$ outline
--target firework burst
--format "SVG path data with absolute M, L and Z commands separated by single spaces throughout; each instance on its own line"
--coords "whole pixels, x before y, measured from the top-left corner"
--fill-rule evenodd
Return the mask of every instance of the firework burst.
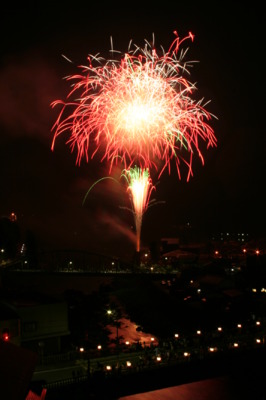
M 130 44 L 127 53 L 123 54 L 111 50 L 113 56 L 119 54 L 118 60 L 106 60 L 99 56 L 88 56 L 88 66 L 81 66 L 82 74 L 70 76 L 66 79 L 72 82 L 72 88 L 66 101 L 59 100 L 52 102 L 52 107 L 61 105 L 61 110 L 52 130 L 54 134 L 52 145 L 54 150 L 56 137 L 67 131 L 71 133 L 67 142 L 73 151 L 77 151 L 77 165 L 84 157 L 87 161 L 99 153 L 102 161 L 106 159 L 109 163 L 111 173 L 114 162 L 122 159 L 124 167 L 128 168 L 137 163 L 140 167 L 159 170 L 159 177 L 167 166 L 170 174 L 170 163 L 173 158 L 180 178 L 180 160 L 184 161 L 188 167 L 187 180 L 192 175 L 192 154 L 197 153 L 203 164 L 204 160 L 200 148 L 200 141 L 206 142 L 207 147 L 216 145 L 216 139 L 212 129 L 207 122 L 213 116 L 204 109 L 203 100 L 195 101 L 190 97 L 197 87 L 185 79 L 184 75 L 189 73 L 189 63 L 183 62 L 185 52 L 179 51 L 181 43 L 186 39 L 194 37 L 190 34 L 181 41 L 175 31 L 176 37 L 167 52 L 161 48 L 161 56 L 155 48 L 154 43 L 150 44 L 146 41 L 143 48 Z

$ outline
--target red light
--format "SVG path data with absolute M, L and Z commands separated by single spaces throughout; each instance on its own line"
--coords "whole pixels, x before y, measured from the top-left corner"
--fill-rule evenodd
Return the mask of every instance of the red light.
M 7 332 L 3 332 L 3 335 L 2 336 L 4 341 L 9 341 L 10 337 L 9 333 Z

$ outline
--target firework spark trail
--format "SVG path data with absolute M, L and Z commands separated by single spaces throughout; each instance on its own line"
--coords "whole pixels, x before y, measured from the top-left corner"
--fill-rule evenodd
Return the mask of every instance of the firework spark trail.
M 159 170 L 159 177 L 167 166 L 169 173 L 171 160 L 175 159 L 176 168 L 180 179 L 180 161 L 184 161 L 188 167 L 187 181 L 192 174 L 192 156 L 196 152 L 204 164 L 204 160 L 200 148 L 200 141 L 207 142 L 207 147 L 216 145 L 216 139 L 212 129 L 208 123 L 212 116 L 204 107 L 203 100 L 196 101 L 191 98 L 191 94 L 196 90 L 195 85 L 190 83 L 183 75 L 188 72 L 189 63 L 183 63 L 184 51 L 177 57 L 181 43 L 186 39 L 194 37 L 190 34 L 181 41 L 175 31 L 176 37 L 166 53 L 162 48 L 162 55 L 158 54 L 153 44 L 146 43 L 143 48 L 136 46 L 131 50 L 132 43 L 126 53 L 121 55 L 120 60 L 106 60 L 98 56 L 88 56 L 89 66 L 81 66 L 83 74 L 70 76 L 66 79 L 74 83 L 67 99 L 77 95 L 76 100 L 70 101 L 55 100 L 52 104 L 52 108 L 60 104 L 62 108 L 52 129 L 54 133 L 52 149 L 54 149 L 56 137 L 69 130 L 71 134 L 67 142 L 73 151 L 77 150 L 76 162 L 79 166 L 83 157 L 87 161 L 97 153 L 101 154 L 101 162 L 105 159 L 109 162 L 111 172 L 113 164 L 122 158 L 124 167 L 129 168 L 136 163 L 142 168 Z
M 152 185 L 152 181 L 150 177 L 148 169 L 142 169 L 136 166 L 125 171 L 122 175 L 126 180 L 128 185 L 128 189 L 131 194 L 131 198 L 133 206 L 135 220 L 136 234 L 136 251 L 139 252 L 140 250 L 140 241 L 142 221 L 142 217 L 148 206 L 150 197 L 152 190 L 156 188 Z

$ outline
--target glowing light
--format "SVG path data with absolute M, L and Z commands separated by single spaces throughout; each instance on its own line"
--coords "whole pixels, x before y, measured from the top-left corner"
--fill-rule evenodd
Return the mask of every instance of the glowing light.
M 125 171 L 123 175 L 127 181 L 128 186 L 128 190 L 130 191 L 133 208 L 134 212 L 136 231 L 136 249 L 139 253 L 140 249 L 140 241 L 142 221 L 143 214 L 147 208 L 152 190 L 154 189 L 149 173 L 148 169 L 143 170 L 136 166 Z
M 5 341 L 9 341 L 10 337 L 9 333 L 8 332 L 4 332 L 3 335 L 3 340 Z
M 160 53 L 155 49 L 154 37 L 152 44 L 145 40 L 145 46 L 142 48 L 130 42 L 128 52 L 124 53 L 111 49 L 112 59 L 106 60 L 99 56 L 87 55 L 88 66 L 79 66 L 82 70 L 81 74 L 72 75 L 66 78 L 72 85 L 66 101 L 58 100 L 52 102 L 51 107 L 61 106 L 61 110 L 52 129 L 54 133 L 52 144 L 53 151 L 56 138 L 67 131 L 72 132 L 67 142 L 73 151 L 77 151 L 76 161 L 79 166 L 84 157 L 87 162 L 99 153 L 102 162 L 105 158 L 110 164 L 110 172 L 114 163 L 121 159 L 126 169 L 136 162 L 142 169 L 150 168 L 160 169 L 160 175 L 167 166 L 170 172 L 170 162 L 173 158 L 180 178 L 180 160 L 184 161 L 188 168 L 187 181 L 192 174 L 192 155 L 197 154 L 204 165 L 204 160 L 200 148 L 200 141 L 206 142 L 207 148 L 216 146 L 216 138 L 208 122 L 213 116 L 206 110 L 202 100 L 192 100 L 191 95 L 196 91 L 196 86 L 188 81 L 184 75 L 189 73 L 192 62 L 184 62 L 185 51 L 180 51 L 180 45 L 185 39 L 194 39 L 191 33 L 181 40 L 175 31 L 175 38 L 167 52 L 160 46 Z M 119 55 L 117 60 L 114 55 Z

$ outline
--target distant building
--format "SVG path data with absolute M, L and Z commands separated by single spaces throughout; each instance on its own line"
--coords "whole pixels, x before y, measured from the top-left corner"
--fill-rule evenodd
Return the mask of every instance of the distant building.
M 220 232 L 212 235 L 212 241 L 227 242 L 237 242 L 243 244 L 249 241 L 250 240 L 250 236 L 249 233 L 243 232 Z
M 178 238 L 172 237 L 168 237 L 166 238 L 161 238 L 161 242 L 160 240 L 161 246 L 161 254 L 167 253 L 168 252 L 179 249 L 180 245 L 180 239 Z
M 0 303 L 0 333 L 3 337 L 5 330 L 8 330 L 9 336 L 7 339 L 12 343 L 31 350 L 42 356 L 60 353 L 62 348 L 62 339 L 66 336 L 70 335 L 68 324 L 68 310 L 66 302 L 59 302 L 44 298 L 36 298 L 32 295 L 27 297 L 23 296 L 13 299 Z
M 68 327 L 68 313 L 67 304 L 63 301 L 58 303 L 54 303 L 30 305 L 22 305 L 18 307 L 18 311 L 21 321 L 21 345 L 24 347 L 40 353 L 43 355 L 49 355 L 59 353 L 61 352 L 61 347 L 62 338 L 70 334 Z

